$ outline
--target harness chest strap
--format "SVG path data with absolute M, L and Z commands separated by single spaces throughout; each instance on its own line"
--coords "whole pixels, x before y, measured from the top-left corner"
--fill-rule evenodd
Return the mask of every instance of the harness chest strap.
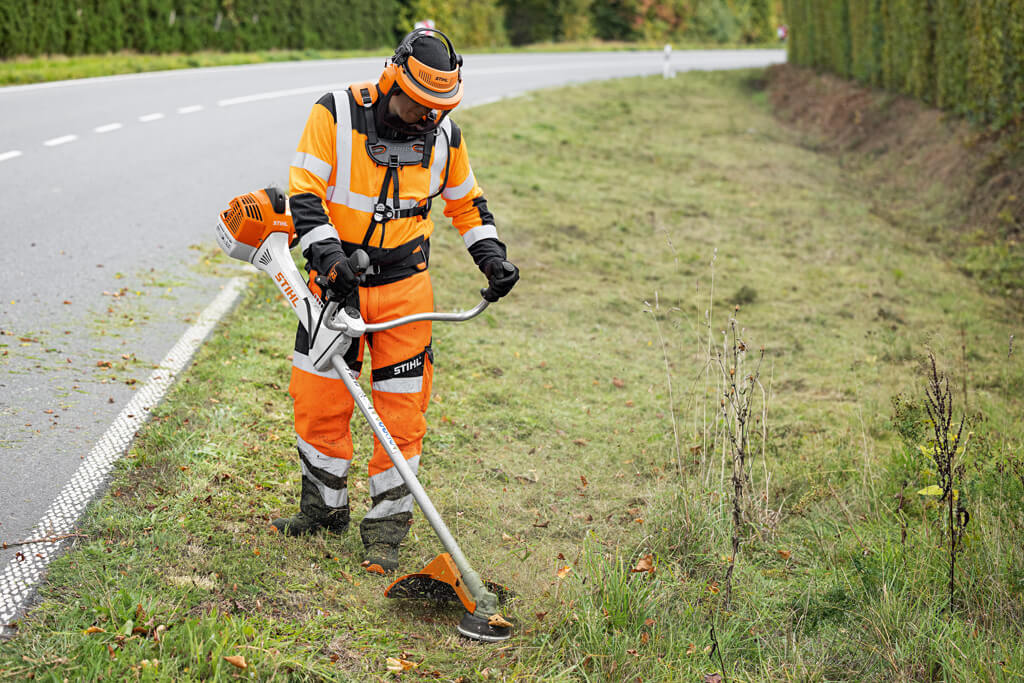
M 387 221 L 418 216 L 422 221 L 429 215 L 433 197 L 441 193 L 446 185 L 448 166 L 448 154 L 445 155 L 445 178 L 436 191 L 418 206 L 406 209 L 400 209 L 399 182 L 399 167 L 418 163 L 425 169 L 429 168 L 438 131 L 433 131 L 417 141 L 393 141 L 379 139 L 376 130 L 373 106 L 380 94 L 375 83 L 367 82 L 351 85 L 349 91 L 352 97 L 362 107 L 367 135 L 366 150 L 371 159 L 378 165 L 386 165 L 387 169 L 371 220 L 362 243 L 364 249 L 369 247 L 369 241 L 377 226 L 381 226 L 380 247 L 383 248 Z M 392 190 L 392 205 L 388 205 L 388 190 Z

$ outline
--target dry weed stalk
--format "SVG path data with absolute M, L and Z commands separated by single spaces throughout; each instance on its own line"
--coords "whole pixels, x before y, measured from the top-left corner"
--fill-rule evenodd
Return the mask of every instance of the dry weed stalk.
M 939 504 L 946 502 L 949 561 L 948 589 L 950 613 L 955 609 L 955 567 L 957 554 L 963 551 L 960 543 L 970 516 L 963 504 L 963 497 L 960 493 L 964 471 L 963 459 L 970 434 L 965 438 L 963 432 L 966 418 L 962 415 L 954 433 L 953 424 L 953 401 L 948 378 L 938 372 L 934 354 L 929 352 L 930 365 L 927 378 L 925 406 L 933 434 L 927 446 L 921 448 L 934 462 L 938 476 Z
M 723 350 L 714 360 L 721 377 L 720 411 L 727 441 L 724 446 L 729 455 L 731 466 L 732 504 L 732 522 L 731 555 L 725 577 L 726 604 L 731 601 L 731 581 L 742 537 L 750 519 L 750 492 L 751 488 L 750 455 L 750 429 L 756 388 L 760 386 L 759 375 L 765 352 L 762 347 L 752 371 L 746 372 L 745 365 L 748 349 L 736 319 L 730 316 L 728 329 L 723 335 Z M 733 312 L 740 311 L 737 304 Z

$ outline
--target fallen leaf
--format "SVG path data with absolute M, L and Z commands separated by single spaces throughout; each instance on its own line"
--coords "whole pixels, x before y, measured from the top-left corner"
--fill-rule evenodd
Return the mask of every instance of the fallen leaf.
M 545 611 L 546 612 L 536 612 L 535 615 L 537 621 L 543 621 L 544 617 L 549 613 Z
M 638 657 L 639 655 L 638 651 L 635 649 L 627 649 L 627 653 L 635 657 Z
M 703 683 L 722 683 L 722 676 L 716 672 L 712 674 L 705 674 L 703 679 Z
M 643 624 L 647 627 L 653 627 L 656 623 L 654 619 L 652 618 L 647 618 Z
M 641 644 L 645 645 L 649 642 L 650 638 L 650 637 L 649 633 L 645 631 L 641 633 Z
M 707 590 L 713 594 L 719 594 L 719 585 L 718 581 L 713 581 L 707 585 Z
M 565 578 L 572 570 L 570 566 L 566 565 L 558 569 L 556 573 L 558 578 L 561 579 Z
M 488 624 L 493 627 L 504 628 L 508 628 L 512 627 L 512 623 L 505 619 L 502 615 L 495 613 L 488 618 Z
M 777 550 L 777 553 L 782 559 L 787 560 L 791 557 L 791 551 L 787 550 L 779 549 L 781 550 Z
M 98 361 L 96 364 L 97 367 L 101 367 L 108 368 L 112 367 L 112 362 L 108 361 Z
M 918 495 L 937 497 L 940 497 L 944 495 L 944 490 L 940 486 L 936 485 L 932 485 L 922 489 L 918 491 Z
M 241 655 L 233 655 L 231 656 L 224 656 L 224 660 L 236 667 L 240 669 L 247 669 L 247 664 L 245 658 Z
M 632 568 L 631 572 L 636 573 L 641 573 L 646 572 L 653 573 L 654 569 L 654 563 L 653 554 L 649 554 L 644 556 L 639 560 L 634 568 Z
M 619 388 L 623 388 L 625 386 L 625 382 L 623 380 L 616 377 L 612 379 L 612 383 L 615 387 Z
M 696 653 L 696 646 L 694 643 L 690 643 L 686 651 L 686 655 L 692 655 Z
M 419 664 L 415 662 L 410 661 L 393 657 L 387 657 L 387 670 L 396 673 L 416 668 Z
M 587 441 L 582 438 L 578 438 L 573 441 L 574 444 L 579 446 L 583 446 L 587 445 Z
M 102 628 L 97 626 L 91 626 L 83 631 L 84 634 L 89 635 L 97 633 L 103 633 L 106 631 Z
M 532 524 L 532 526 L 536 527 L 537 528 L 547 528 L 549 524 L 549 520 L 545 520 L 543 521 L 539 521 Z
M 582 475 L 581 474 L 580 479 L 583 486 L 583 487 L 587 487 L 589 483 L 586 477 Z

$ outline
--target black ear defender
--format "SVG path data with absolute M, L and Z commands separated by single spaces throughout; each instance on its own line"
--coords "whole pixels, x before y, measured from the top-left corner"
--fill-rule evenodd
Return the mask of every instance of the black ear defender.
M 455 51 L 454 45 L 447 35 L 437 29 L 417 28 L 405 36 L 399 43 L 391 60 L 397 66 L 403 66 L 413 53 L 413 44 L 418 38 L 426 36 L 435 37 L 440 36 L 443 40 L 449 53 L 450 65 L 449 71 L 455 70 L 463 65 L 463 57 Z

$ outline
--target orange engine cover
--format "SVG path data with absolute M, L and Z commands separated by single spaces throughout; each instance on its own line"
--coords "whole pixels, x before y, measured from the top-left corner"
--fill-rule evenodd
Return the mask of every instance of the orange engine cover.
M 221 213 L 221 220 L 237 242 L 257 249 L 270 233 L 283 232 L 288 234 L 290 243 L 294 237 L 294 226 L 290 215 L 285 212 L 285 197 L 277 188 L 268 188 L 237 197 L 230 202 L 229 208 Z

